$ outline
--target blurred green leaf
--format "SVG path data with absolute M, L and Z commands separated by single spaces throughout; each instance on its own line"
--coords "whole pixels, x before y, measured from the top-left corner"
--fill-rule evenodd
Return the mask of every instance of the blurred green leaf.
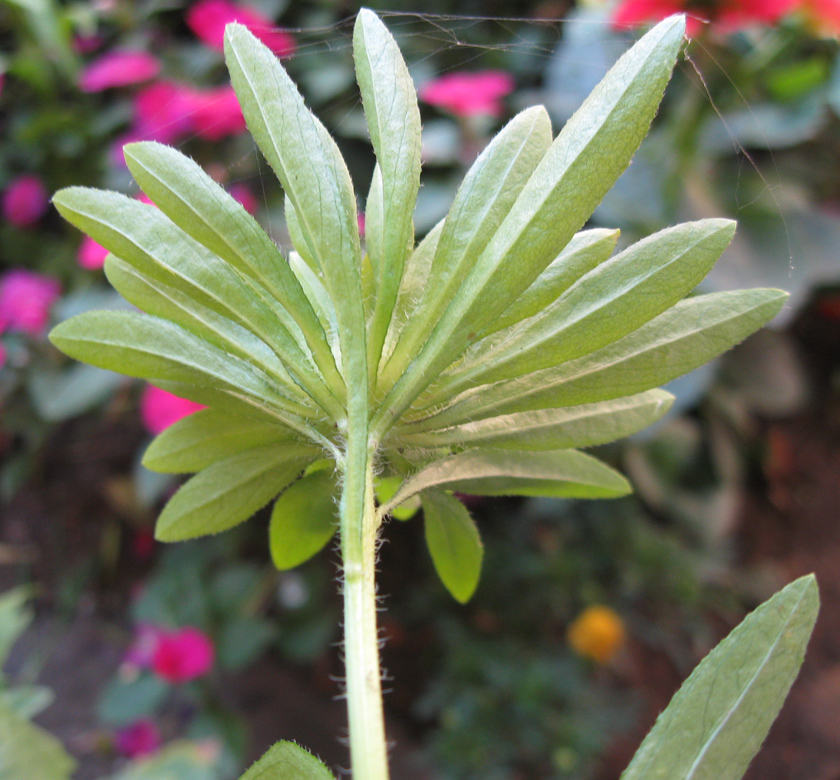
M 153 756 L 132 761 L 115 775 L 111 776 L 108 780 L 217 780 L 218 776 L 216 768 L 217 760 L 217 752 L 213 746 L 182 740 L 167 744 Z
M 235 671 L 243 668 L 256 660 L 265 651 L 277 635 L 277 627 L 269 620 L 257 617 L 239 616 L 225 623 L 218 637 L 216 647 L 219 664 L 225 669 Z
M 43 729 L 29 722 L 0 701 L 0 780 L 69 780 L 77 763 L 65 750 L 59 741 Z
M 167 683 L 154 674 L 144 672 L 129 682 L 123 681 L 118 675 L 105 687 L 98 704 L 97 713 L 102 722 L 113 727 L 126 726 L 141 718 L 153 716 L 158 708 L 162 705 L 170 689 Z
M 62 371 L 52 371 L 44 370 L 33 372 L 28 386 L 34 405 L 43 418 L 52 422 L 62 421 L 78 415 L 107 400 L 126 379 L 120 374 L 83 364 L 75 364 Z
M 33 615 L 32 610 L 26 605 L 32 595 L 30 587 L 24 586 L 19 586 L 0 595 L 0 670 L 4 666 L 12 647 L 32 621 Z
M 23 718 L 28 720 L 34 718 L 53 703 L 55 697 L 51 689 L 45 686 L 28 685 L 24 686 L 16 686 L 12 688 L 0 691 L 0 702 Z

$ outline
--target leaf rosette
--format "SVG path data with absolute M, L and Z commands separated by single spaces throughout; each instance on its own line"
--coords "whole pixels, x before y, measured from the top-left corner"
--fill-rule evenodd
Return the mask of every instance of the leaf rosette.
M 445 219 L 417 244 L 412 217 L 420 181 L 420 117 L 414 85 L 395 41 L 374 13 L 363 9 L 356 22 L 353 45 L 358 82 L 377 163 L 366 200 L 366 241 L 359 240 L 356 193 L 338 148 L 274 55 L 241 24 L 227 26 L 225 57 L 248 127 L 283 188 L 292 250 L 286 257 L 253 218 L 193 161 L 172 148 L 148 141 L 124 147 L 132 174 L 154 206 L 111 192 L 75 187 L 58 192 L 53 201 L 64 217 L 110 251 L 104 268 L 109 281 L 139 312 L 89 312 L 58 325 L 50 337 L 59 350 L 86 363 L 143 379 L 209 407 L 169 427 L 151 443 L 144 464 L 162 472 L 195 473 L 176 493 L 159 516 L 157 538 L 172 542 L 224 531 L 274 500 L 270 533 L 272 555 L 279 568 L 297 566 L 328 543 L 338 526 L 338 506 L 352 419 L 361 419 L 383 486 L 377 520 L 418 500 L 425 510 L 427 539 L 436 569 L 454 597 L 466 602 L 477 585 L 482 545 L 474 522 L 453 493 L 608 498 L 631 492 L 626 478 L 582 449 L 627 436 L 662 418 L 673 398 L 657 387 L 732 347 L 777 314 L 787 296 L 775 289 L 690 296 L 733 238 L 734 222 L 714 218 L 668 228 L 616 253 L 617 231 L 584 228 L 591 212 L 627 166 L 651 124 L 684 39 L 684 18 L 672 17 L 657 25 L 623 56 L 555 138 L 544 107 L 528 108 L 510 120 L 470 167 Z

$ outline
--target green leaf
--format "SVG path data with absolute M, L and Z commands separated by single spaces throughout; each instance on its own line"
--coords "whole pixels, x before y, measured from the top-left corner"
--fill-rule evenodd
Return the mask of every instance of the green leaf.
M 240 780 L 334 780 L 333 776 L 322 762 L 296 744 L 286 741 L 281 741 L 272 746 L 265 754 L 243 774 Z
M 435 461 L 407 479 L 391 500 L 380 507 L 379 514 L 383 516 L 415 494 L 433 487 L 475 495 L 515 495 L 578 498 L 611 498 L 629 494 L 632 489 L 624 477 L 592 456 L 573 450 L 545 452 L 501 451 L 473 449 Z
M 264 409 L 265 413 L 302 432 L 308 432 L 304 417 L 314 417 L 314 411 L 280 395 L 271 380 L 255 367 L 165 320 L 140 313 L 103 311 L 79 315 L 58 325 L 49 335 L 53 344 L 67 355 L 90 364 L 154 382 L 158 380 L 210 387 Z
M 401 365 L 392 379 L 401 376 L 371 424 L 377 436 L 405 411 L 434 377 L 461 355 L 465 347 L 527 289 L 588 218 L 602 197 L 626 167 L 652 121 L 684 38 L 685 17 L 675 16 L 661 22 L 625 53 L 562 130 L 480 256 L 472 264 L 472 268 L 432 332 L 403 375 Z
M 0 702 L 23 718 L 28 719 L 34 718 L 54 702 L 55 696 L 52 690 L 45 686 L 25 685 L 15 687 L 10 689 L 0 690 Z
M 349 382 L 366 369 L 365 325 L 360 276 L 361 252 L 358 230 L 356 201 L 348 171 L 337 146 L 325 128 L 307 109 L 299 92 L 273 53 L 240 24 L 227 25 L 225 36 L 225 55 L 234 88 L 253 137 L 278 177 L 293 207 L 298 230 L 305 244 L 305 250 L 298 249 L 302 256 L 311 255 L 336 306 L 343 359 L 354 364 L 351 371 L 345 365 L 344 378 Z
M 570 448 L 588 447 L 613 441 L 639 431 L 661 418 L 669 410 L 674 397 L 662 390 L 652 390 L 642 394 L 598 403 L 543 410 L 521 412 L 462 424 L 441 430 L 412 434 L 409 425 L 397 432 L 397 443 L 415 447 L 433 448 L 448 447 L 484 447 L 523 450 L 554 450 Z
M 587 356 L 519 378 L 469 390 L 454 399 L 447 408 L 417 420 L 412 426 L 415 431 L 439 428 L 466 420 L 476 420 L 508 413 L 595 402 L 645 391 L 687 373 L 735 345 L 775 316 L 788 296 L 782 291 L 757 289 L 699 296 L 687 299 L 622 339 Z
M 500 317 L 493 321 L 483 333 L 483 337 L 501 330 L 539 313 L 566 291 L 570 286 L 588 272 L 608 259 L 615 247 L 619 234 L 619 230 L 591 229 L 577 233 L 558 256 L 522 295 L 511 304 Z
M 282 570 L 291 569 L 303 563 L 319 552 L 333 537 L 338 527 L 337 504 L 337 489 L 334 475 L 329 470 L 319 470 L 305 476 L 285 491 L 275 502 L 272 512 L 269 533 L 270 548 L 272 559 L 277 569 Z
M 399 476 L 381 477 L 375 480 L 375 492 L 377 501 L 380 505 L 388 502 L 397 493 L 403 482 L 403 478 Z M 406 521 L 415 516 L 421 507 L 421 500 L 419 494 L 413 496 L 402 504 L 393 507 L 389 513 L 392 518 L 401 521 Z
M 226 352 L 235 355 L 265 371 L 268 375 L 280 382 L 289 396 L 305 404 L 309 399 L 291 377 L 283 364 L 269 347 L 250 331 L 191 298 L 176 288 L 157 280 L 151 279 L 131 265 L 110 254 L 106 259 L 104 269 L 109 282 L 125 299 L 146 313 L 172 322 Z
M 65 750 L 59 741 L 43 729 L 29 722 L 0 701 L 0 780 L 69 780 L 77 763 Z
M 291 252 L 289 258 L 289 264 L 314 308 L 325 332 L 336 362 L 340 364 L 340 341 L 338 333 L 338 324 L 335 306 L 326 289 L 317 274 L 307 262 L 296 252 Z
M 340 408 L 311 361 L 305 337 L 290 314 L 257 282 L 236 272 L 230 265 L 179 229 L 158 209 L 120 194 L 79 187 L 72 187 L 59 191 L 52 202 L 66 219 L 151 280 L 176 288 L 187 297 L 250 330 L 272 349 L 288 368 L 299 377 L 301 386 L 331 415 L 340 414 Z
M 500 131 L 483 151 L 468 172 L 459 188 L 442 228 L 439 240 L 435 238 L 434 256 L 419 300 L 391 358 L 384 368 L 382 381 L 386 387 L 393 384 L 430 333 L 468 274 L 472 265 L 484 249 L 510 210 L 551 143 L 551 129 L 550 120 L 544 108 L 540 106 L 525 110 L 515 117 Z
M 31 622 L 33 614 L 27 603 L 33 594 L 28 586 L 19 586 L 0 595 L 0 671 L 4 666 L 12 647 Z
M 476 345 L 459 366 L 430 393 L 431 398 L 448 397 L 462 389 L 531 373 L 592 352 L 635 330 L 675 304 L 699 284 L 729 244 L 735 231 L 735 223 L 729 220 L 711 219 L 670 227 L 640 241 L 584 276 L 552 304 L 531 319 Z
M 339 393 L 343 393 L 344 387 L 320 324 L 304 292 L 276 246 L 242 205 L 211 178 L 192 160 L 174 149 L 155 142 L 142 142 L 125 145 L 124 150 L 126 162 L 135 179 L 144 191 L 177 226 L 241 273 L 263 285 L 291 316 L 300 328 L 316 362 L 331 387 Z
M 478 584 L 483 556 L 483 547 L 478 530 L 463 503 L 453 496 L 441 491 L 429 490 L 421 494 L 424 516 L 425 538 L 438 575 L 447 589 L 457 601 L 463 604 L 471 598 Z
M 108 780 L 216 780 L 219 776 L 219 759 L 216 751 L 208 750 L 206 745 L 196 741 L 177 740 L 167 744 L 151 757 L 145 757 L 131 761 L 115 775 L 111 776 Z
M 248 519 L 299 476 L 306 466 L 317 458 L 320 452 L 317 448 L 301 444 L 286 443 L 249 450 L 217 462 L 200 472 L 185 483 L 165 506 L 157 522 L 155 533 L 157 540 L 171 542 L 213 534 L 229 529 Z
M 225 621 L 217 640 L 217 649 L 219 665 L 226 670 L 239 670 L 258 659 L 268 648 L 277 635 L 278 627 L 274 621 L 264 618 L 240 615 Z
M 422 296 L 429 277 L 431 266 L 444 225 L 443 219 L 428 233 L 409 256 L 406 262 L 397 298 L 382 353 L 383 365 L 390 356 L 402 332 L 414 314 L 415 307 Z
M 706 657 L 683 685 L 659 718 L 621 778 L 630 780 L 739 780 L 763 742 L 799 670 L 818 613 L 819 597 L 815 577 L 810 575 L 796 580 L 750 615 Z
M 157 436 L 148 447 L 143 457 L 143 465 L 151 470 L 166 473 L 192 473 L 197 472 L 221 460 L 257 447 L 291 441 L 290 433 L 287 428 L 272 425 L 266 422 L 244 419 L 211 409 L 205 409 L 189 415 L 170 426 Z
M 406 257 L 414 242 L 413 213 L 420 182 L 421 124 L 415 89 L 404 60 L 394 39 L 376 15 L 367 8 L 357 14 L 353 40 L 355 68 L 378 168 L 380 187 L 372 190 L 366 208 L 378 216 L 370 221 L 366 234 L 368 252 L 376 275 L 376 303 L 369 329 L 368 350 L 371 369 L 376 369 L 399 288 Z
M 129 682 L 125 682 L 116 675 L 105 688 L 98 703 L 97 714 L 103 723 L 113 727 L 126 726 L 141 718 L 152 716 L 164 701 L 170 690 L 169 686 L 163 679 L 152 673 L 140 673 L 139 676 Z

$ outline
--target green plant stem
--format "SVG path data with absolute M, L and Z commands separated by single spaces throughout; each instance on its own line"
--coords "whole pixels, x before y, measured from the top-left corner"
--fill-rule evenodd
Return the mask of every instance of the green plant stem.
M 383 714 L 376 607 L 375 562 L 378 525 L 373 494 L 373 460 L 375 448 L 368 440 L 366 418 L 362 425 L 354 426 L 351 418 L 348 433 L 348 448 L 340 510 L 341 551 L 344 571 L 344 646 L 352 773 L 353 780 L 388 780 L 387 750 Z

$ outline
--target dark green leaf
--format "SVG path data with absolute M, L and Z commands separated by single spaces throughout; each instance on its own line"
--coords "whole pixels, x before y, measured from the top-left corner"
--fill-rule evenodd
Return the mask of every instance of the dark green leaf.
M 483 555 L 483 547 L 478 530 L 465 506 L 455 497 L 442 491 L 428 490 L 421 493 L 424 516 L 425 538 L 437 572 L 443 583 L 455 599 L 463 604 L 472 597 L 479 580 Z
M 169 501 L 158 519 L 155 534 L 159 541 L 179 541 L 224 531 L 248 519 L 293 481 L 320 453 L 316 448 L 301 444 L 284 443 L 250 450 L 214 463 L 187 481 Z
M 319 470 L 305 476 L 285 491 L 277 500 L 272 511 L 269 536 L 272 559 L 279 570 L 288 570 L 300 565 L 320 551 L 333 537 L 337 529 L 337 489 L 334 475 L 328 470 Z

